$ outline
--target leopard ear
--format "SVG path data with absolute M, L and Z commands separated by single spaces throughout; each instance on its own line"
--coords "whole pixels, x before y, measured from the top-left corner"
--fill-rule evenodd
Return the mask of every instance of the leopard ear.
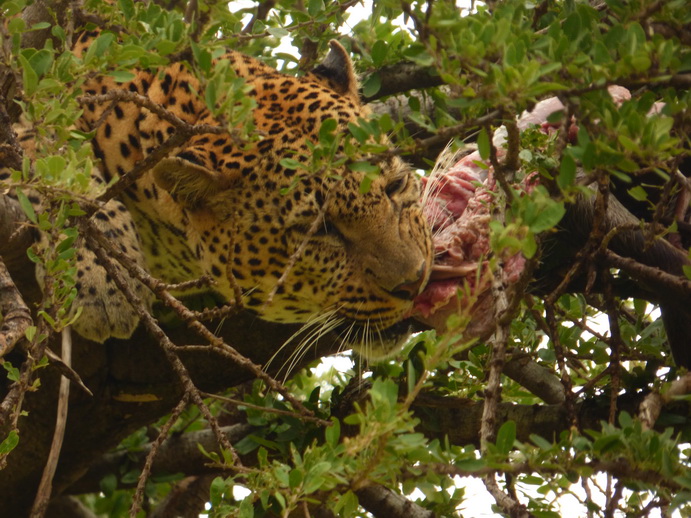
M 330 51 L 322 63 L 315 68 L 312 72 L 318 81 L 324 84 L 340 94 L 351 98 L 356 104 L 360 104 L 359 90 L 359 85 L 352 61 L 346 49 L 336 40 L 329 41 Z
M 235 180 L 231 176 L 222 174 L 199 164 L 194 163 L 179 156 L 162 159 L 153 169 L 153 176 L 157 185 L 167 191 L 175 200 L 186 208 L 193 209 L 203 207 L 211 196 L 232 186 Z

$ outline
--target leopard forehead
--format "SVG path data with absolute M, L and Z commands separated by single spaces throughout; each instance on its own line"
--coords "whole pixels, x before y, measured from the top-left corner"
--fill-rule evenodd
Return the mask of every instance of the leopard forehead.
M 363 190 L 364 173 L 343 163 L 316 172 L 308 170 L 314 145 L 319 141 L 320 128 L 326 119 L 336 120 L 336 133 L 347 133 L 348 125 L 368 116 L 368 110 L 360 104 L 353 66 L 343 48 L 336 44 L 323 64 L 305 77 L 286 76 L 253 59 L 231 51 L 224 59 L 244 79 L 256 104 L 252 117 L 259 139 L 249 144 L 237 143 L 228 133 L 195 135 L 137 181 L 123 198 L 133 217 L 150 272 L 168 282 L 177 283 L 207 274 L 215 280 L 215 289 L 231 300 L 239 287 L 243 295 L 243 304 L 270 321 L 305 322 L 320 315 L 327 315 L 357 340 L 368 341 L 366 329 L 379 334 L 400 322 L 411 306 L 411 300 L 426 281 L 432 256 L 431 235 L 420 210 L 417 178 L 397 156 L 380 161 L 381 171 Z M 87 106 L 83 120 L 88 130 L 97 125 L 94 147 L 106 180 L 127 173 L 176 131 L 170 122 L 133 103 L 118 102 L 111 108 L 96 104 Z M 174 64 L 157 73 L 141 71 L 133 82 L 118 84 L 103 77 L 86 82 L 85 93 L 98 94 L 118 87 L 142 94 L 188 123 L 217 124 L 197 92 L 204 91 L 195 76 L 182 64 Z M 304 169 L 287 167 L 285 159 L 304 163 Z M 343 155 L 342 143 L 334 153 Z

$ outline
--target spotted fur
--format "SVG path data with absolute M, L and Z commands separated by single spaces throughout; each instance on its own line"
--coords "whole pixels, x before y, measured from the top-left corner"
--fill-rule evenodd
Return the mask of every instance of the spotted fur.
M 256 103 L 254 121 L 259 138 L 248 146 L 234 141 L 229 134 L 197 134 L 143 176 L 111 208 L 95 216 L 111 227 L 108 231 L 129 254 L 141 259 L 153 275 L 173 284 L 207 275 L 213 277 L 215 291 L 232 300 L 234 282 L 242 289 L 244 306 L 257 312 L 263 319 L 280 322 L 305 322 L 327 312 L 340 323 L 334 327 L 352 342 L 372 344 L 374 356 L 387 352 L 405 330 L 400 324 L 427 278 L 432 254 L 430 234 L 419 205 L 419 185 L 415 174 L 397 157 L 388 158 L 367 192 L 361 192 L 363 174 L 342 166 L 317 176 L 281 166 L 282 158 L 309 161 L 309 142 L 317 142 L 320 125 L 327 119 L 336 119 L 339 133 L 347 132 L 347 125 L 369 114 L 358 98 L 356 78 L 348 54 L 334 41 L 327 59 L 310 74 L 298 78 L 285 75 L 250 57 L 232 51 L 224 57 L 239 76 L 245 80 Z M 92 143 L 106 182 L 126 173 L 174 132 L 172 124 L 132 102 L 88 104 L 80 122 L 84 130 L 97 129 Z M 197 93 L 203 91 L 197 78 L 180 62 L 156 72 L 140 71 L 132 82 L 118 84 L 106 75 L 85 82 L 84 94 L 102 94 L 118 88 L 142 94 L 188 123 L 218 125 Z M 85 255 L 77 261 L 82 286 L 78 302 L 88 306 L 109 307 L 113 296 L 110 280 L 94 270 L 94 257 Z M 123 316 L 131 325 L 101 333 L 83 326 L 78 331 L 100 342 L 109 336 L 128 336 L 137 321 L 131 314 Z M 78 43 L 77 55 L 87 49 L 95 34 L 85 33 Z

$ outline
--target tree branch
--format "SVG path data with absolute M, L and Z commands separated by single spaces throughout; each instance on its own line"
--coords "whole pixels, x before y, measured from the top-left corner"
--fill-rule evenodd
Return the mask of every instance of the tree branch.
M 380 99 L 384 97 L 408 92 L 412 90 L 419 90 L 443 85 L 444 83 L 434 68 L 428 67 L 422 67 L 410 62 L 399 62 L 394 65 L 386 66 L 379 69 L 374 73 L 379 75 L 381 83 L 380 89 L 373 95 L 369 96 L 363 96 L 364 101 L 368 103 Z
M 402 496 L 395 493 L 387 488 L 380 485 L 371 485 L 357 490 L 356 494 L 361 505 L 369 512 L 377 518 L 435 518 L 435 513 L 421 507 Z
M 210 465 L 210 459 L 201 453 L 200 447 L 207 451 L 213 451 L 217 446 L 216 438 L 212 430 L 207 429 L 183 434 L 173 434 L 162 442 L 151 464 L 151 471 L 152 475 L 161 474 L 183 473 L 189 476 L 193 476 L 222 473 L 219 467 Z M 81 494 L 99 491 L 99 481 L 106 475 L 110 473 L 120 473 L 121 466 L 136 467 L 141 470 L 155 443 L 149 443 L 135 452 L 124 451 L 106 454 L 91 464 L 82 478 L 66 491 L 70 494 Z M 253 432 L 253 427 L 247 424 L 236 424 L 220 428 L 229 443 L 233 444 Z M 135 484 L 119 483 L 119 487 L 131 487 Z

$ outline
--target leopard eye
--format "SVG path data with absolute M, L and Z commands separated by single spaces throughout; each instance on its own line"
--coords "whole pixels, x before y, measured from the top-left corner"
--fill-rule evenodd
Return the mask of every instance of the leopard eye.
M 311 230 L 311 225 L 296 225 L 290 228 L 295 232 L 304 236 L 308 235 L 311 237 L 325 237 L 327 236 L 342 239 L 343 237 L 339 230 L 333 223 L 326 219 L 324 219 L 313 232 Z
M 393 180 L 386 186 L 385 191 L 388 196 L 391 197 L 399 193 L 404 190 L 407 184 L 409 176 L 405 175 L 400 177 Z
M 335 225 L 326 218 L 321 225 L 317 228 L 313 235 L 322 237 L 323 236 L 328 236 L 340 238 L 342 237 L 341 233 Z

